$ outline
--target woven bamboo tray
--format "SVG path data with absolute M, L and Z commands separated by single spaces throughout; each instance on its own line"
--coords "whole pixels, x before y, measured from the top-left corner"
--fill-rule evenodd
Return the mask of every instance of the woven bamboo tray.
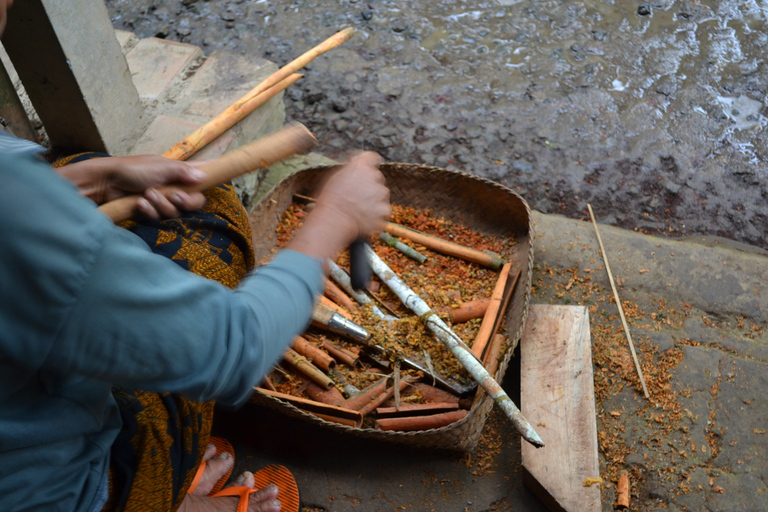
M 432 210 L 434 214 L 465 225 L 480 233 L 498 236 L 513 237 L 518 241 L 504 257 L 513 264 L 512 276 L 520 268 L 521 274 L 506 312 L 506 332 L 508 339 L 495 379 L 501 382 L 512 354 L 522 335 L 529 304 L 533 257 L 533 229 L 530 209 L 522 197 L 502 185 L 465 173 L 420 165 L 400 163 L 389 163 L 381 166 L 391 192 L 392 204 Z M 328 428 L 354 435 L 404 444 L 471 452 L 478 443 L 484 423 L 494 403 L 479 387 L 468 415 L 460 421 L 438 429 L 410 432 L 381 431 L 369 428 L 355 428 L 328 422 L 277 399 L 257 391 L 252 395 L 251 402 L 278 410 L 285 414 Z M 275 231 L 283 213 L 291 204 L 295 193 L 312 195 L 333 166 L 304 170 L 285 178 L 254 207 L 250 214 L 250 218 L 257 261 L 270 254 L 276 243 Z

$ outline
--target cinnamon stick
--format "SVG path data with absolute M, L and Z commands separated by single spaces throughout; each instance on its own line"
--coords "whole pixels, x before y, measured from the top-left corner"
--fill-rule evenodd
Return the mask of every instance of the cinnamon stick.
M 503 267 L 501 271 L 479 330 L 472 346 L 472 351 L 478 359 L 482 359 L 487 346 L 491 339 L 497 331 L 520 274 L 519 270 L 510 281 L 511 269 L 511 263 L 506 263 Z
M 393 385 L 387 388 L 377 396 L 373 397 L 373 399 L 358 410 L 364 416 L 366 416 L 386 401 L 394 396 L 396 390 L 401 391 L 407 387 L 415 381 L 415 378 L 409 377 L 401 378 L 398 386 Z
M 313 382 L 309 382 L 305 390 L 308 396 L 314 400 L 326 404 L 336 406 L 341 406 L 345 399 L 341 392 L 335 387 L 328 389 L 321 387 Z
M 361 428 L 363 416 L 359 412 L 342 407 L 334 406 L 281 393 L 267 390 L 256 386 L 256 390 L 272 397 L 285 401 L 302 410 L 317 416 L 325 420 L 347 425 L 356 428 Z
M 351 367 L 356 368 L 361 365 L 359 355 L 351 351 L 335 345 L 328 341 L 323 341 L 320 348 L 328 352 L 336 360 Z
M 485 314 L 488 308 L 491 303 L 492 299 L 479 299 L 472 301 L 466 302 L 455 308 L 448 306 L 440 309 L 439 312 L 448 317 L 452 324 L 463 323 L 476 318 L 482 318 Z
M 503 334 L 495 334 L 483 360 L 483 363 L 490 375 L 495 377 L 498 370 L 506 338 Z
M 426 430 L 440 428 L 455 422 L 467 416 L 468 411 L 461 409 L 453 411 L 439 414 L 422 416 L 395 418 L 388 418 L 378 419 L 375 423 L 375 428 L 380 430 L 391 431 L 407 431 Z
M 326 279 L 325 296 L 344 308 L 349 311 L 357 311 L 357 304 L 337 285 L 329 279 Z
M 170 149 L 163 156 L 168 158 L 180 160 L 185 160 L 246 116 L 259 106 L 257 99 L 263 92 L 280 87 L 284 88 L 291 84 L 285 82 L 292 75 L 310 62 L 316 57 L 342 44 L 351 38 L 354 33 L 353 29 L 349 27 L 339 32 L 281 68 L 239 99 L 217 116 Z M 273 95 L 280 91 L 275 89 Z
M 306 359 L 295 351 L 289 348 L 283 354 L 284 359 L 299 372 L 314 382 L 328 389 L 334 387 L 334 382 L 326 375 Z
M 294 340 L 292 348 L 301 355 L 307 358 L 309 361 L 327 372 L 333 371 L 336 366 L 336 362 L 328 353 L 313 345 L 302 336 L 297 336 Z
M 344 310 L 344 308 L 326 296 L 322 295 L 319 299 L 320 304 L 326 306 L 330 309 L 340 314 L 346 318 L 351 320 L 351 314 Z
M 622 472 L 618 481 L 617 488 L 617 500 L 616 507 L 619 509 L 629 509 L 629 481 L 628 474 L 625 470 L 624 472 Z
M 414 242 L 437 252 L 456 257 L 488 267 L 495 269 L 500 268 L 504 263 L 503 257 L 491 251 L 480 251 L 470 248 L 417 231 L 398 224 L 391 223 L 387 223 L 385 227 L 385 231 L 392 235 L 408 239 Z
M 178 184 L 159 187 L 159 193 L 169 196 L 175 191 L 199 192 L 261 167 L 267 167 L 273 163 L 292 155 L 309 149 L 316 144 L 316 139 L 307 128 L 297 123 L 288 126 L 277 132 L 243 146 L 201 167 L 207 175 L 203 180 L 195 184 Z M 135 215 L 138 201 L 143 196 L 137 195 L 129 195 L 103 204 L 98 208 L 116 223 L 126 220 Z

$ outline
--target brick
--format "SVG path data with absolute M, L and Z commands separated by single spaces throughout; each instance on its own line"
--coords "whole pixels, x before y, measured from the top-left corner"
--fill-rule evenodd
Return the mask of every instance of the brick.
M 158 116 L 150 125 L 132 151 L 133 154 L 161 154 L 200 126 L 195 123 L 185 120 L 168 116 Z M 190 160 L 202 160 L 216 158 L 224 153 L 230 146 L 234 138 L 232 133 L 226 132 L 190 158 Z
M 142 99 L 149 100 L 155 100 L 188 68 L 197 57 L 202 56 L 202 50 L 196 46 L 168 41 L 157 38 L 146 38 L 139 41 L 126 57 L 136 87 Z

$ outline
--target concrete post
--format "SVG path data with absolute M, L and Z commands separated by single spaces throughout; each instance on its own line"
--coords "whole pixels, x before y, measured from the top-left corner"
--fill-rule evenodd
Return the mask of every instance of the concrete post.
M 115 155 L 127 154 L 145 127 L 142 106 L 104 4 L 101 0 L 25 0 L 15 2 L 8 12 L 8 23 L 2 42 L 34 106 L 44 125 L 54 147 L 70 152 L 88 150 L 105 151 Z

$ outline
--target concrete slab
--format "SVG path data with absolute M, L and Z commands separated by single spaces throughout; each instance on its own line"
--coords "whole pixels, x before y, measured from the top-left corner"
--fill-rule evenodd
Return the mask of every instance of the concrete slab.
M 180 76 L 193 62 L 196 58 L 202 56 L 202 50 L 196 46 L 169 41 L 157 38 L 146 38 L 139 41 L 126 57 L 134 83 L 142 100 L 158 100 L 176 78 Z
M 172 146 L 201 126 L 187 120 L 166 116 L 158 116 L 147 129 L 133 149 L 133 154 L 152 154 L 161 155 Z M 202 160 L 218 158 L 230 148 L 235 137 L 231 132 L 226 132 L 190 158 L 190 160 Z

